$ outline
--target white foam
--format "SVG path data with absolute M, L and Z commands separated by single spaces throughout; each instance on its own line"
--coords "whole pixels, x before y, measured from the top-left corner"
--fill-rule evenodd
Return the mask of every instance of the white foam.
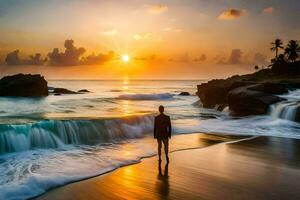
M 175 130 L 182 133 L 198 132 L 215 133 L 221 133 L 241 135 L 266 136 L 272 136 L 292 138 L 296 138 L 300 139 L 300 123 L 295 122 L 283 119 L 275 119 L 270 116 L 253 116 L 237 119 L 221 119 L 223 118 L 200 120 L 196 119 L 192 119 L 173 121 L 174 127 Z M 178 127 L 175 125 L 178 124 Z
M 125 143 L 116 144 L 112 144 L 104 146 L 78 146 L 76 148 L 71 146 L 61 150 L 46 150 L 40 149 L 18 153 L 7 154 L 0 157 L 2 161 L 0 167 L 0 199 L 6 199 L 10 200 L 19 199 L 27 199 L 42 194 L 51 188 L 67 184 L 68 183 L 102 174 L 122 166 L 138 162 L 143 157 L 154 155 L 153 147 L 135 140 L 130 140 Z

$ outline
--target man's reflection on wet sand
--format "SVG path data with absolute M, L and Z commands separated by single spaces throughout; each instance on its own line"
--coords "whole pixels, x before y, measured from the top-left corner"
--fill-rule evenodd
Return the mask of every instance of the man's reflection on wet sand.
M 169 187 L 170 187 L 169 183 L 168 166 L 170 164 L 166 163 L 163 173 L 161 163 L 160 161 L 158 164 L 158 173 L 156 185 L 156 189 L 158 193 L 159 195 L 160 193 L 161 198 L 164 199 L 167 197 L 168 197 L 169 191 Z

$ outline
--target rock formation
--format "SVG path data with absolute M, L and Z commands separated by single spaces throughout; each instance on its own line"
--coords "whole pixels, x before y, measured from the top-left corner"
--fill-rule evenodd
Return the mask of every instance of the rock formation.
M 29 97 L 48 96 L 48 89 L 47 82 L 44 78 L 43 76 L 37 74 L 33 75 L 29 74 L 15 74 L 17 75 L 7 76 L 3 77 L 0 81 L 0 96 L 12 96 L 16 97 L 20 96 Z

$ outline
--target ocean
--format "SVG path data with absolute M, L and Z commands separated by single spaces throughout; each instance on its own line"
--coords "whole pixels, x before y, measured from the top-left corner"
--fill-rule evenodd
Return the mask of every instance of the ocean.
M 18 98 L 0 97 L 0 199 L 25 199 L 40 195 L 51 188 L 105 173 L 124 165 L 139 162 L 141 158 L 156 155 L 156 145 L 153 139 L 153 120 L 159 105 L 164 105 L 166 114 L 171 116 L 173 132 L 173 137 L 177 137 L 198 132 L 221 134 L 258 135 L 300 138 L 300 123 L 295 122 L 295 114 L 296 106 L 300 101 L 300 90 L 295 90 L 281 96 L 288 100 L 271 106 L 268 114 L 260 116 L 236 117 L 231 117 L 227 108 L 220 112 L 215 109 L 205 109 L 195 94 L 197 85 L 207 81 L 183 80 L 125 80 L 48 80 L 48 86 L 65 88 L 75 91 L 86 88 L 91 93 L 63 95 L 58 96 L 52 95 L 40 98 Z M 179 96 L 180 92 L 190 92 L 191 96 Z M 177 149 L 188 147 L 177 145 Z

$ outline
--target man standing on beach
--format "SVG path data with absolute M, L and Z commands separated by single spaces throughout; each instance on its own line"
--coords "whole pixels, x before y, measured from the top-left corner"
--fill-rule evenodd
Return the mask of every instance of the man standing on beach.
M 169 163 L 168 151 L 169 147 L 169 140 L 171 137 L 171 124 L 170 117 L 164 114 L 164 108 L 161 104 L 159 107 L 159 111 L 160 113 L 159 115 L 155 117 L 154 128 L 154 138 L 157 139 L 158 145 L 158 150 L 159 162 L 161 162 L 161 154 L 162 142 L 164 145 L 164 149 L 167 163 Z

